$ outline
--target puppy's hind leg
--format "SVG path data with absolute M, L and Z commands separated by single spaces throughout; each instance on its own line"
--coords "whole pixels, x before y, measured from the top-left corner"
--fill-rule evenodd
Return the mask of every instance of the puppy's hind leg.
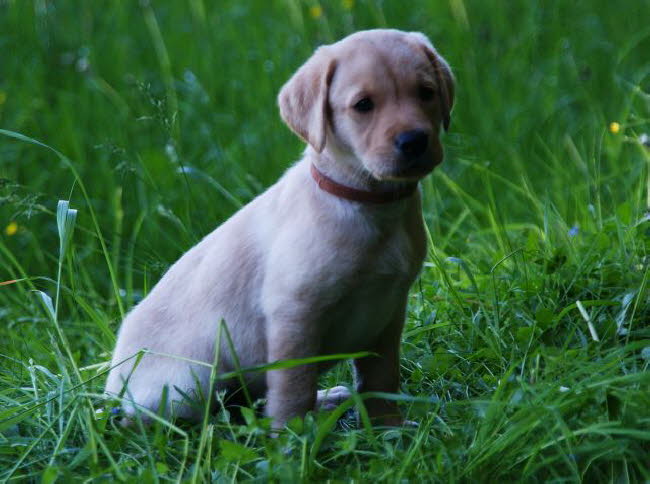
M 146 355 L 135 369 L 125 369 L 121 372 L 116 372 L 111 374 L 107 383 L 106 392 L 115 396 L 122 396 L 123 411 L 126 417 L 132 419 L 138 413 L 145 422 L 151 420 L 147 413 L 162 414 L 165 418 L 176 417 L 192 420 L 198 419 L 202 415 L 200 395 L 204 397 L 209 377 L 209 370 L 202 366 L 190 364 L 172 357 L 153 355 Z M 139 412 L 137 408 L 145 408 L 146 412 Z

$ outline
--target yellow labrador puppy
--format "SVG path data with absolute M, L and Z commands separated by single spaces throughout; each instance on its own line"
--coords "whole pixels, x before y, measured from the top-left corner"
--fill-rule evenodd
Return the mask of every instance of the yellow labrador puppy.
M 447 128 L 453 100 L 453 78 L 447 64 L 423 34 L 388 30 L 372 30 L 355 33 L 334 44 L 320 47 L 281 89 L 278 100 L 282 118 L 308 145 L 301 160 L 289 169 L 279 181 L 224 223 L 176 262 L 147 296 L 122 322 L 105 391 L 124 395 L 126 414 L 132 414 L 137 406 L 158 410 L 164 386 L 168 389 L 167 413 L 193 418 L 198 412 L 184 397 L 208 392 L 210 368 L 190 361 L 213 362 L 215 338 L 221 319 L 227 325 L 236 354 L 235 358 L 223 337 L 218 371 L 234 371 L 236 356 L 242 368 L 280 360 L 368 350 L 378 355 L 354 361 L 357 391 L 397 392 L 399 384 L 399 347 L 409 289 L 422 266 L 426 245 L 417 183 L 442 161 L 443 153 L 438 137 L 441 127 Z M 327 405 L 347 397 L 347 391 L 339 386 L 330 393 L 317 392 L 317 375 L 329 366 L 312 364 L 246 376 L 248 390 L 255 396 L 267 396 L 266 414 L 272 418 L 274 427 L 282 427 L 291 417 L 303 415 L 318 404 Z M 394 425 L 403 422 L 393 401 L 367 400 L 368 412 L 377 423 Z M 135 367 L 131 356 L 145 348 L 150 350 Z M 236 382 L 220 382 L 217 388 L 233 388 Z

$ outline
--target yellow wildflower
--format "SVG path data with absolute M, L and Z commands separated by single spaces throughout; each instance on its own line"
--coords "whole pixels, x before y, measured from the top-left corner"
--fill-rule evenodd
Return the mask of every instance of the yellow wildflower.
M 18 224 L 14 221 L 13 221 L 9 223 L 5 229 L 5 233 L 7 236 L 11 236 L 15 235 L 18 229 Z
M 5 92 L 1 90 L 0 91 L 0 105 L 4 104 L 6 100 L 7 96 Z
M 341 0 L 342 7 L 347 10 L 351 10 L 353 8 L 354 4 L 354 0 Z
M 619 133 L 620 129 L 620 124 L 616 122 L 611 122 L 609 126 L 609 131 L 613 134 L 615 134 Z
M 323 12 L 322 7 L 319 5 L 315 5 L 311 7 L 310 7 L 309 11 L 310 15 L 312 18 L 317 19 L 321 17 Z

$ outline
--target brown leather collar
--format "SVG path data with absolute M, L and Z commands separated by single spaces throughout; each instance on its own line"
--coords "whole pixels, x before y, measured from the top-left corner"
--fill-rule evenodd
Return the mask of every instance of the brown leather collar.
M 408 184 L 401 188 L 391 191 L 382 192 L 378 191 L 369 191 L 357 189 L 340 184 L 331 179 L 319 171 L 314 164 L 311 164 L 311 174 L 320 189 L 340 198 L 358 202 L 373 203 L 377 204 L 393 202 L 410 197 L 415 191 L 417 187 L 417 182 Z

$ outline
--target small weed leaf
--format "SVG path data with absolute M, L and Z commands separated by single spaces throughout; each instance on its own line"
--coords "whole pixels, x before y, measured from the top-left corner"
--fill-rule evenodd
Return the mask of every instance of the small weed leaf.
M 60 257 L 62 258 L 65 254 L 68 248 L 73 233 L 77 215 L 77 209 L 69 209 L 69 201 L 65 200 L 59 200 L 57 208 L 57 223 L 60 245 Z
M 41 483 L 44 484 L 50 484 L 54 483 L 59 475 L 59 469 L 56 467 L 48 467 L 43 473 L 41 477 Z
M 42 291 L 38 290 L 36 292 L 40 298 L 43 302 L 48 312 L 48 315 L 54 320 L 56 319 L 55 308 L 54 310 L 53 302 L 50 296 L 46 293 Z
M 552 324 L 554 319 L 554 315 L 553 311 L 545 307 L 539 307 L 535 313 L 535 317 L 537 324 L 541 329 L 545 329 L 549 328 Z
M 221 455 L 226 461 L 245 463 L 250 462 L 258 458 L 258 456 L 254 450 L 239 443 L 226 440 L 222 440 L 220 444 L 221 450 Z

